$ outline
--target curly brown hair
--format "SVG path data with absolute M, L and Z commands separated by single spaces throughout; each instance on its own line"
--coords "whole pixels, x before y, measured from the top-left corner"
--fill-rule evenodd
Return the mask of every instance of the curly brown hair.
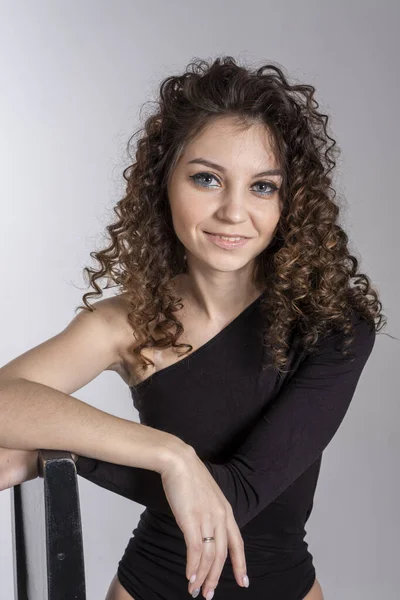
M 209 62 L 197 58 L 188 64 L 183 74 L 166 77 L 161 83 L 155 111 L 145 121 L 144 127 L 132 135 L 128 142 L 128 153 L 131 160 L 130 145 L 136 134 L 142 134 L 137 143 L 135 159 L 123 172 L 127 191 L 114 208 L 117 220 L 106 228 L 112 241 L 107 248 L 89 254 L 100 263 L 100 269 L 84 268 L 95 291 L 83 294 L 83 310 L 95 310 L 86 298 L 103 294 L 96 280 L 106 276 L 108 288 L 117 286 L 125 296 L 131 309 L 128 319 L 134 333 L 131 350 L 143 368 L 154 362 L 140 354 L 145 347 L 174 348 L 188 347 L 184 354 L 192 350 L 191 344 L 176 344 L 184 329 L 174 313 L 182 307 L 181 298 L 175 294 L 172 278 L 186 270 L 184 257 L 185 249 L 174 231 L 167 193 L 167 182 L 183 150 L 211 121 L 219 117 L 234 116 L 246 127 L 256 123 L 264 124 L 271 137 L 274 155 L 284 174 L 280 191 L 282 210 L 275 236 L 272 241 L 254 260 L 252 276 L 255 285 L 268 290 L 260 304 L 265 325 L 264 340 L 271 362 L 264 365 L 282 371 L 285 366 L 293 332 L 297 332 L 305 349 L 312 352 L 321 334 L 331 330 L 342 331 L 346 337 L 342 350 L 346 356 L 352 337 L 351 311 L 355 310 L 378 331 L 388 322 L 381 312 L 382 305 L 367 275 L 357 272 L 359 261 L 348 249 L 348 236 L 338 223 L 339 207 L 334 200 L 336 193 L 331 185 L 335 160 L 340 152 L 335 141 L 327 132 L 328 116 L 317 111 L 319 104 L 314 98 L 315 88 L 310 85 L 290 83 L 282 68 L 271 62 L 256 69 L 238 64 L 232 56 L 223 56 Z M 160 338 L 155 339 L 150 330 L 151 322 Z

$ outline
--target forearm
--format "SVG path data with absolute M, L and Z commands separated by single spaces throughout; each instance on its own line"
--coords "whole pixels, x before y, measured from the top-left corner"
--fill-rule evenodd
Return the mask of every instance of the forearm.
M 173 514 L 166 498 L 160 474 L 152 471 L 139 468 L 110 463 L 103 461 L 90 458 L 83 456 L 75 457 L 77 473 L 84 478 L 91 482 L 112 492 L 157 511 L 173 516 Z
M 16 379 L 1 385 L 0 393 L 0 447 L 29 450 L 40 449 L 69 450 L 74 453 L 96 459 L 127 466 L 151 470 L 160 473 L 171 460 L 175 460 L 187 445 L 174 435 L 134 422 L 114 416 L 60 391 L 45 385 L 22 379 Z
M 310 485 L 315 485 L 323 451 L 331 441 L 346 414 L 362 371 L 374 344 L 375 334 L 365 321 L 358 321 L 354 346 L 355 359 L 351 361 L 342 355 L 337 347 L 338 338 L 342 333 L 326 335 L 317 355 L 306 358 L 272 403 L 266 403 L 263 413 L 241 443 L 223 463 L 202 459 L 204 464 L 230 504 L 237 524 L 241 529 L 292 485 L 309 469 L 313 467 Z M 158 486 L 161 478 L 155 478 L 151 485 L 143 485 L 143 475 L 140 469 L 128 468 L 87 460 L 83 457 L 81 474 L 99 485 L 148 506 L 162 506 L 163 496 Z

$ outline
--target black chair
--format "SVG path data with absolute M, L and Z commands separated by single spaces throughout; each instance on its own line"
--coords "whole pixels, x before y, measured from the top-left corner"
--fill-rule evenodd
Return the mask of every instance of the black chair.
M 83 542 L 81 520 L 77 470 L 70 452 L 54 450 L 40 450 L 38 459 L 39 469 L 39 477 L 22 483 L 11 488 L 11 493 L 13 561 L 15 600 L 86 600 Z

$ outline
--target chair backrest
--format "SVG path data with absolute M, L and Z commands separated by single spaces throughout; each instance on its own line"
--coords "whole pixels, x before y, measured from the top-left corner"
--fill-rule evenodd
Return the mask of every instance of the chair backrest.
M 70 452 L 54 450 L 40 450 L 38 459 L 39 469 L 39 477 L 22 483 L 11 488 L 12 533 L 15 600 L 86 600 L 83 544 L 77 471 Z

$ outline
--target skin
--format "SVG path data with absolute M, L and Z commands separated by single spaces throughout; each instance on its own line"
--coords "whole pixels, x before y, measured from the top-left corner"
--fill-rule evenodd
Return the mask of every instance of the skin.
M 261 125 L 254 125 L 246 131 L 239 129 L 232 118 L 222 118 L 207 127 L 205 131 L 186 148 L 170 178 L 167 188 L 174 228 L 177 236 L 185 247 L 188 273 L 182 280 L 183 292 L 198 315 L 211 324 L 224 320 L 227 314 L 236 314 L 244 306 L 255 298 L 259 292 L 251 281 L 252 262 L 270 243 L 275 233 L 281 212 L 279 193 L 272 188 L 281 185 L 281 176 L 275 175 L 255 178 L 254 174 L 269 169 L 278 168 L 271 150 L 266 131 Z M 244 247 L 229 250 L 218 247 L 211 242 L 203 231 L 243 235 L 251 238 Z M 200 157 L 225 167 L 226 173 L 202 164 L 186 164 Z M 200 172 L 209 174 L 200 176 Z M 195 174 L 198 181 L 192 179 Z
M 281 213 L 281 201 L 278 190 L 282 182 L 281 175 L 273 175 L 254 177 L 256 173 L 280 167 L 275 160 L 265 127 L 256 123 L 246 130 L 238 128 L 234 117 L 225 117 L 213 122 L 185 149 L 168 181 L 167 189 L 175 232 L 186 249 L 188 272 L 176 278 L 175 283 L 189 310 L 190 316 L 200 329 L 216 331 L 224 327 L 230 316 L 236 315 L 262 292 L 251 281 L 252 261 L 272 242 Z M 204 231 L 230 234 L 243 235 L 251 238 L 243 248 L 223 249 L 210 242 Z M 123 588 L 115 574 L 105 600 L 132 600 L 132 596 Z M 318 579 L 303 600 L 325 600 Z M 203 164 L 187 163 L 200 157 L 224 167 L 224 171 Z M 194 584 L 189 586 L 189 594 L 196 588 Z M 197 182 L 190 177 L 197 174 Z
M 118 579 L 116 574 L 113 578 L 107 593 L 105 600 L 135 600 L 123 587 L 120 583 Z M 304 600 L 324 600 L 322 589 L 317 579 L 316 579 L 311 589 L 303 599 Z M 202 597 L 200 595 L 196 597 L 199 599 Z
M 175 230 L 187 251 L 188 273 L 173 280 L 184 301 L 184 309 L 181 319 L 186 332 L 190 331 L 189 340 L 194 342 L 194 347 L 199 347 L 224 327 L 262 292 L 251 281 L 251 269 L 254 259 L 272 240 L 279 220 L 280 212 L 279 194 L 274 185 L 280 186 L 280 175 L 255 176 L 256 172 L 276 167 L 266 131 L 259 124 L 245 131 L 237 129 L 234 119 L 222 119 L 213 124 L 186 149 L 168 183 L 168 191 Z M 101 306 L 118 331 L 118 359 L 116 347 L 113 363 L 109 352 L 109 370 L 115 370 L 127 384 L 131 371 L 127 355 L 132 339 L 132 329 L 126 318 L 128 311 L 124 299 L 120 297 L 101 301 Z M 0 491 L 37 476 L 37 451 L 30 451 L 0 448 L 0 474 L 4 477 L 0 482 Z M 243 234 L 251 238 L 245 247 L 227 250 L 212 244 L 204 233 L 206 231 Z M 119 582 L 115 574 L 105 600 L 131 600 L 132 598 Z M 187 163 L 200 155 L 225 167 L 225 171 L 208 166 Z M 318 580 L 303 600 L 324 600 Z M 207 562 L 199 565 L 202 594 L 204 598 L 210 586 L 205 579 L 204 566 L 208 567 Z M 167 348 L 156 359 L 158 369 L 165 367 L 165 362 L 171 361 L 171 352 Z M 32 372 L 32 360 L 20 357 L 19 373 Z M 207 173 L 197 185 L 190 176 Z M 98 328 L 100 344 L 104 338 L 104 326 Z M 220 543 L 225 532 L 223 527 L 215 539 Z M 213 535 L 214 531 L 206 528 L 202 535 Z M 126 332 L 126 344 L 122 339 L 120 330 Z M 210 581 L 216 576 L 211 566 Z M 196 586 L 195 582 L 189 586 L 189 594 Z M 37 368 L 45 373 L 46 365 Z M 209 491 L 211 484 L 207 481 L 205 488 Z

